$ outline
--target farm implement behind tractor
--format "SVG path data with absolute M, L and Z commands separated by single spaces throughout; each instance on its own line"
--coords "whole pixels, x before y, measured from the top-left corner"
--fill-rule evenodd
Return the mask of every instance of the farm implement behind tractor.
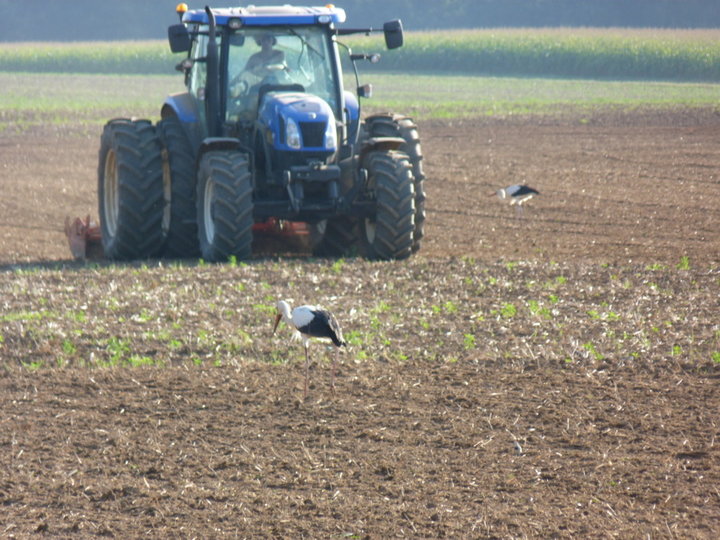
M 66 216 L 64 229 L 70 251 L 76 260 L 101 259 L 105 256 L 102 245 L 101 227 L 87 215 L 84 219 L 79 217 L 72 219 Z M 310 229 L 306 223 L 285 221 L 271 218 L 264 222 L 253 224 L 253 230 L 254 238 L 264 243 L 276 241 L 270 245 L 277 245 L 277 241 L 285 242 L 285 247 L 289 244 L 299 247 L 306 248 L 311 245 L 313 240 Z
M 216 9 L 189 10 L 183 3 L 177 7 L 181 22 L 168 28 L 171 51 L 186 54 L 176 67 L 184 75 L 187 91 L 169 96 L 161 108 L 161 120 L 155 125 L 148 120 L 114 119 L 105 124 L 99 153 L 98 188 L 101 239 L 105 256 L 116 260 L 155 257 L 201 257 L 209 261 L 249 258 L 252 244 L 269 233 L 304 237 L 315 254 L 329 257 L 357 253 L 373 259 L 404 259 L 420 248 L 425 216 L 422 156 L 417 128 L 409 117 L 388 113 L 362 118 L 360 100 L 371 96 L 371 85 L 360 85 L 357 66 L 360 61 L 378 62 L 378 54 L 354 53 L 339 40 L 348 34 L 382 32 L 389 50 L 403 45 L 403 30 L 400 20 L 386 22 L 381 30 L 341 28 L 346 12 L 337 7 L 256 6 Z M 354 93 L 343 88 L 341 51 L 348 56 L 358 84 Z

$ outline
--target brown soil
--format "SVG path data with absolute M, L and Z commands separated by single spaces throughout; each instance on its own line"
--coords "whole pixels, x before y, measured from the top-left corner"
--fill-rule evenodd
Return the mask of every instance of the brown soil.
M 245 266 L 88 267 L 71 263 L 62 228 L 65 216 L 96 214 L 95 173 L 99 137 L 96 128 L 6 129 L 1 136 L 0 286 L 0 536 L 219 537 L 508 537 L 716 538 L 720 531 L 719 369 L 720 117 L 711 111 L 648 112 L 421 123 L 427 180 L 427 235 L 421 252 L 410 261 L 395 263 L 259 258 Z M 287 329 L 271 340 L 272 302 L 279 297 L 331 305 L 353 342 L 340 367 L 336 394 L 330 393 L 328 364 L 313 363 L 310 399 L 302 402 L 302 348 L 287 341 Z M 520 214 L 491 195 L 497 188 L 523 182 L 542 191 Z M 153 363 L 151 367 L 131 368 L 134 359 Z
M 606 112 L 591 116 L 562 116 L 469 120 L 421 123 L 427 182 L 428 204 L 427 236 L 421 257 L 472 256 L 486 260 L 513 259 L 676 262 L 683 254 L 693 260 L 720 260 L 720 174 L 720 113 L 708 110 L 680 110 L 659 112 L 617 113 Z M 0 263 L 66 260 L 69 255 L 61 227 L 65 216 L 97 214 L 96 173 L 99 129 L 60 127 L 53 130 L 33 129 L 19 135 L 9 131 L 0 138 L 0 155 L 4 185 L 0 219 Z M 522 215 L 490 196 L 497 188 L 521 182 L 537 188 L 543 195 L 533 200 Z

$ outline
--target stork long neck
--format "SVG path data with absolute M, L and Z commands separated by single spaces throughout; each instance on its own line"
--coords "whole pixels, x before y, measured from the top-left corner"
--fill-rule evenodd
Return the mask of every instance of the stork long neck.
M 292 321 L 291 310 L 289 305 L 287 303 L 283 302 L 279 305 L 283 320 L 289 325 Z

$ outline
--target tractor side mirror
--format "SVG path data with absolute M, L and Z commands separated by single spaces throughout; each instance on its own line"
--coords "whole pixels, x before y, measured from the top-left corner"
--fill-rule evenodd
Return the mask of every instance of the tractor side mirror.
M 387 48 L 391 50 L 401 47 L 404 42 L 403 29 L 401 20 L 398 19 L 384 23 L 383 28 Z
M 168 27 L 168 37 L 170 48 L 173 53 L 186 52 L 190 50 L 191 43 L 189 33 L 186 26 L 183 24 L 176 24 Z

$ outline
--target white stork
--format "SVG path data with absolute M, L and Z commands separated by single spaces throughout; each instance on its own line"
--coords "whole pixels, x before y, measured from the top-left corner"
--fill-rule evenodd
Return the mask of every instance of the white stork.
M 332 366 L 332 388 L 334 393 L 335 385 L 335 372 L 337 359 L 340 348 L 346 346 L 341 329 L 333 314 L 326 310 L 312 305 L 302 305 L 291 310 L 290 306 L 286 301 L 280 300 L 277 304 L 277 313 L 273 330 L 274 335 L 281 319 L 298 332 L 303 342 L 305 353 L 305 371 L 304 398 L 308 397 L 309 355 L 308 350 L 310 343 L 313 339 L 331 342 L 336 348 L 336 352 Z
M 513 185 L 497 190 L 495 194 L 502 200 L 509 200 L 511 205 L 516 204 L 520 206 L 535 195 L 540 195 L 539 191 L 526 185 Z
M 509 201 L 510 205 L 516 205 L 516 215 L 522 215 L 523 211 L 522 204 L 529 200 L 535 195 L 540 195 L 539 191 L 529 186 L 516 184 L 498 190 L 489 196 L 497 195 L 498 198 L 504 201 Z

